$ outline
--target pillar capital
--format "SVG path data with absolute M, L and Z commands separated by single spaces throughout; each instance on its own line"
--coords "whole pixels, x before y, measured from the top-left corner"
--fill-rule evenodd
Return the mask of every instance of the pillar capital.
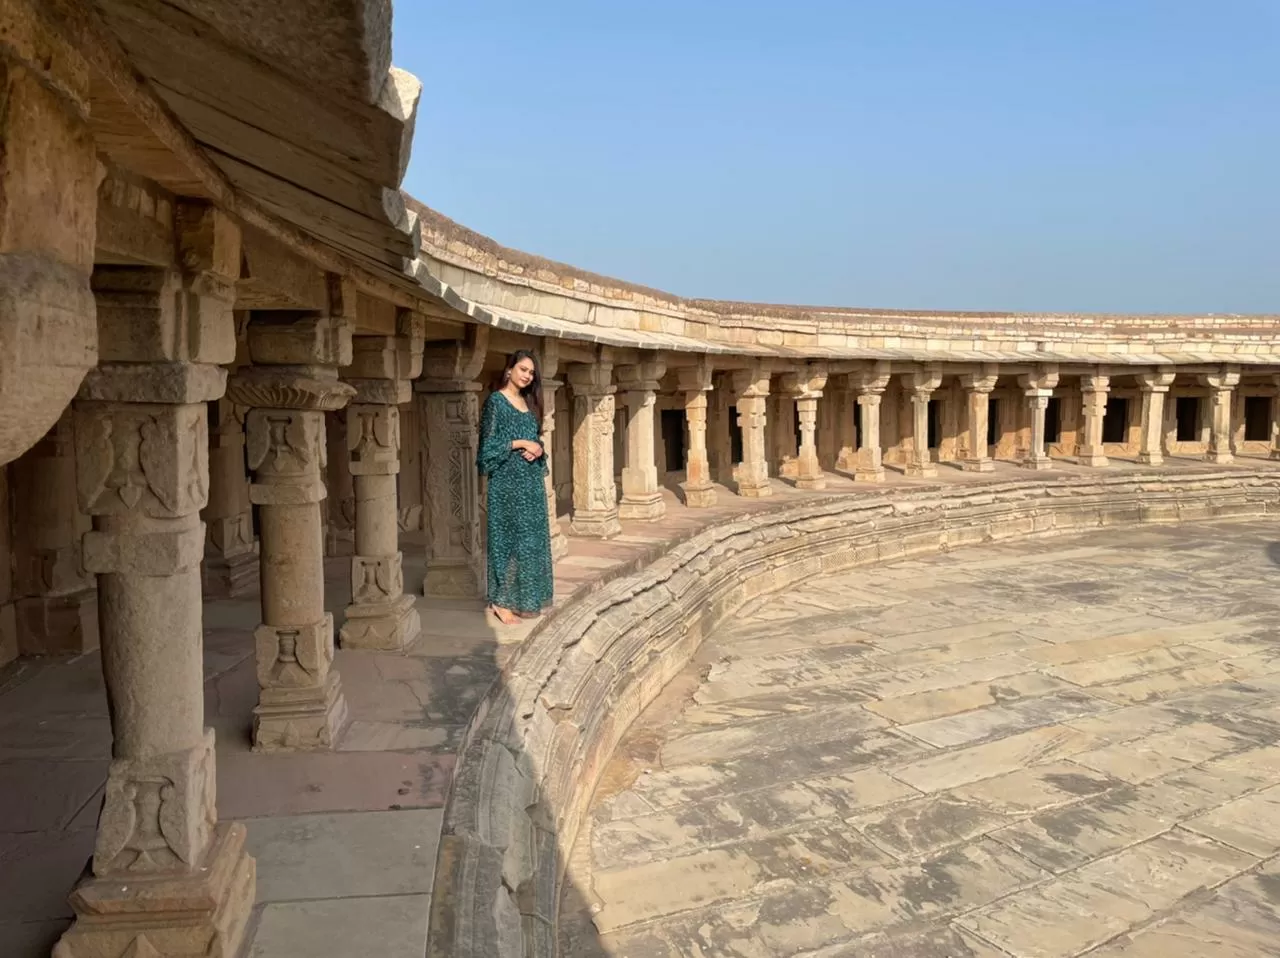
M 560 341 L 553 337 L 543 337 L 540 341 L 537 356 L 538 367 L 541 377 L 544 381 L 557 379 L 560 374 L 561 360 L 561 354 Z
M 1081 374 L 1080 379 L 1080 389 L 1086 393 L 1105 393 L 1109 391 L 1110 385 L 1110 370 L 1104 366 L 1100 366 Z
M 618 365 L 615 370 L 618 389 L 622 391 L 642 391 L 655 392 L 659 387 L 659 382 L 666 373 L 666 361 L 656 358 L 651 358 L 635 364 Z
M 976 370 L 964 373 L 959 377 L 962 388 L 967 392 L 989 393 L 993 391 L 997 383 L 999 375 L 999 366 L 995 364 L 984 364 Z
M 1176 372 L 1173 367 L 1163 366 L 1152 370 L 1139 373 L 1136 377 L 1139 387 L 1144 392 L 1152 392 L 1167 393 L 1176 378 Z
M 885 361 L 875 361 L 848 373 L 846 377 L 846 386 L 858 396 L 860 401 L 864 395 L 874 395 L 878 396 L 884 392 L 891 378 L 891 368 L 889 363 Z
M 1059 372 L 1057 364 L 1039 364 L 1032 371 L 1020 374 L 1018 378 L 1019 385 L 1029 397 L 1047 398 L 1057 386 L 1059 382 Z
M 613 363 L 606 361 L 589 363 L 572 363 L 568 365 L 566 377 L 576 396 L 597 396 L 612 395 L 618 390 L 613 380 Z
M 820 398 L 828 378 L 828 370 L 825 363 L 810 363 L 804 370 L 788 372 L 783 374 L 781 383 L 783 391 L 795 400 Z
M 467 326 L 462 340 L 443 343 L 432 343 L 423 348 L 422 373 L 425 378 L 443 384 L 451 382 L 458 383 L 470 383 L 475 381 L 482 371 L 488 350 L 490 327 L 476 324 Z
M 766 398 L 770 391 L 771 374 L 767 364 L 758 362 L 747 368 L 735 369 L 730 372 L 729 377 L 732 388 L 732 392 L 738 399 L 747 399 Z
M 369 336 L 359 335 L 352 338 L 352 361 L 344 370 L 344 377 L 352 379 L 414 380 L 422 373 L 424 348 L 421 340 L 403 336 Z
M 699 357 L 697 362 L 693 365 L 677 367 L 678 388 L 682 392 L 704 392 L 709 391 L 713 388 L 714 374 L 714 368 L 708 357 Z
M 247 334 L 249 356 L 253 364 L 259 366 L 295 366 L 334 367 L 350 365 L 353 359 L 352 328 L 344 318 L 334 316 L 308 315 L 299 318 L 295 315 L 274 316 L 269 314 L 256 314 L 249 324 Z
M 1201 384 L 1216 392 L 1228 391 L 1235 388 L 1240 382 L 1240 370 L 1238 366 L 1230 365 L 1224 365 L 1217 371 L 1207 374 L 1202 374 L 1197 378 Z
M 924 366 L 915 368 L 904 375 L 903 384 L 909 396 L 913 399 L 927 399 L 941 384 L 942 374 L 940 364 L 931 363 Z

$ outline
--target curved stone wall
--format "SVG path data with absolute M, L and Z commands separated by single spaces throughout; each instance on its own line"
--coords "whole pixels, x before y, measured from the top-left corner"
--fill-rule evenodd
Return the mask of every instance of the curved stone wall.
M 1256 364 L 1280 362 L 1280 316 L 1027 314 L 1003 312 L 951 312 L 787 306 L 690 299 L 594 274 L 502 246 L 409 199 L 422 227 L 422 248 L 415 269 L 423 286 L 481 323 L 512 331 L 576 339 L 612 346 L 816 359 L 858 358 L 969 362 L 1066 362 L 1128 365 L 1234 362 Z
M 432 958 L 529 958 L 556 954 L 555 922 L 564 865 L 603 768 L 628 727 L 673 676 L 685 667 L 704 637 L 749 600 L 811 576 L 1014 537 L 1063 535 L 1100 527 L 1280 514 L 1280 475 L 1234 471 L 1229 473 L 1153 474 L 1006 482 L 965 488 L 935 488 L 884 496 L 835 496 L 755 514 L 696 533 L 645 565 L 639 562 L 547 618 L 504 670 L 504 676 L 474 715 L 459 762 L 446 817 L 433 896 L 429 953 Z

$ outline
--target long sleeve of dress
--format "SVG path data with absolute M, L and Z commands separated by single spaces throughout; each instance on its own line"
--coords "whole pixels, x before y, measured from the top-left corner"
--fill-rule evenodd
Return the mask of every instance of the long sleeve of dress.
M 512 439 L 511 430 L 505 426 L 499 399 L 495 393 L 486 400 L 482 415 L 477 460 L 477 464 L 480 474 L 484 476 L 491 475 L 508 460 L 513 453 L 511 445 Z

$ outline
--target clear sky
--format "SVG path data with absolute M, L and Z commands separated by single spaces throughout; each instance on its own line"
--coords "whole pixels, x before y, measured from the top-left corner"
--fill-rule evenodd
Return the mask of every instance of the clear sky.
M 1280 312 L 1280 0 L 523 0 L 395 0 L 395 61 L 425 83 L 407 189 L 427 204 L 506 245 L 685 296 L 824 305 L 1073 311 Z

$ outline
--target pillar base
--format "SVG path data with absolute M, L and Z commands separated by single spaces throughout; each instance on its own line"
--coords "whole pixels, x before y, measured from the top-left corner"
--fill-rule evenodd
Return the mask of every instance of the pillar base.
M 261 691 L 260 704 L 254 709 L 254 752 L 282 751 L 329 750 L 333 748 L 347 720 L 348 712 L 338 672 L 330 671 L 324 686 L 319 688 L 268 688 Z
M 1210 452 L 1205 455 L 1205 461 L 1221 465 L 1234 463 L 1234 455 L 1229 452 L 1222 453 L 1214 452 Z
M 777 474 L 780 478 L 796 479 L 799 474 L 799 463 L 797 459 L 793 457 L 783 457 L 780 462 Z
M 216 827 L 201 870 L 188 874 L 132 874 L 87 878 L 69 898 L 77 920 L 53 949 L 53 958 L 139 958 L 153 955 L 168 958 L 201 958 L 238 955 L 255 899 L 256 865 L 245 851 L 246 829 L 241 823 L 223 823 Z
M 980 459 L 972 459 L 962 460 L 959 464 L 962 471 L 982 473 L 995 472 L 995 461 L 989 458 L 982 458 Z
M 618 506 L 618 515 L 620 519 L 643 521 L 654 521 L 661 518 L 665 515 L 665 503 L 659 491 L 641 495 L 624 495 L 620 500 Z
M 739 483 L 737 487 L 737 494 L 742 497 L 747 498 L 763 498 L 772 496 L 774 490 L 771 483 L 767 481 L 763 484 L 751 484 Z
M 427 572 L 423 581 L 423 596 L 449 598 L 476 598 L 484 594 L 480 578 L 472 564 L 429 560 Z
M 346 619 L 340 631 L 340 643 L 343 648 L 400 651 L 414 641 L 421 633 L 420 615 L 411 596 L 402 595 L 392 602 L 374 605 L 349 605 L 345 612 Z
M 707 508 L 715 505 L 717 501 L 717 493 L 713 485 L 707 483 L 703 485 L 692 485 L 686 484 L 682 485 L 685 498 L 685 506 L 693 508 Z
M 856 451 L 843 451 L 837 457 L 834 466 L 835 471 L 853 475 L 857 469 L 857 456 Z
M 1040 471 L 1049 470 L 1053 468 L 1052 458 L 1046 457 L 1041 458 L 1026 458 L 1019 464 L 1023 467 L 1035 471 Z
M 1157 453 L 1140 453 L 1138 456 L 1138 463 L 1150 466 L 1159 466 L 1163 464 L 1164 460 L 1163 454 Z
M 822 475 L 816 476 L 798 476 L 795 480 L 795 487 L 802 490 L 817 491 L 822 490 L 826 488 L 826 478 Z
M 1109 461 L 1105 455 L 1097 454 L 1082 454 L 1077 457 L 1077 463 L 1081 465 L 1096 468 L 1108 467 Z
M 229 556 L 206 556 L 202 564 L 202 591 L 205 599 L 218 599 L 237 598 L 256 593 L 260 587 L 259 576 L 259 560 L 256 550 Z
M 571 527 L 574 534 L 580 536 L 598 538 L 610 538 L 622 532 L 618 514 L 612 511 L 606 512 L 591 512 L 575 511 L 571 519 Z
M 905 475 L 909 477 L 926 478 L 932 478 L 937 477 L 938 473 L 937 466 L 931 463 L 926 465 L 915 463 L 909 463 L 905 469 Z
M 23 655 L 78 654 L 96 649 L 99 645 L 97 593 L 91 588 L 66 595 L 30 597 L 19 600 L 16 604 L 18 646 Z
M 886 481 L 886 472 L 883 467 L 873 469 L 861 468 L 855 470 L 854 476 L 855 482 L 868 482 L 881 483 Z

